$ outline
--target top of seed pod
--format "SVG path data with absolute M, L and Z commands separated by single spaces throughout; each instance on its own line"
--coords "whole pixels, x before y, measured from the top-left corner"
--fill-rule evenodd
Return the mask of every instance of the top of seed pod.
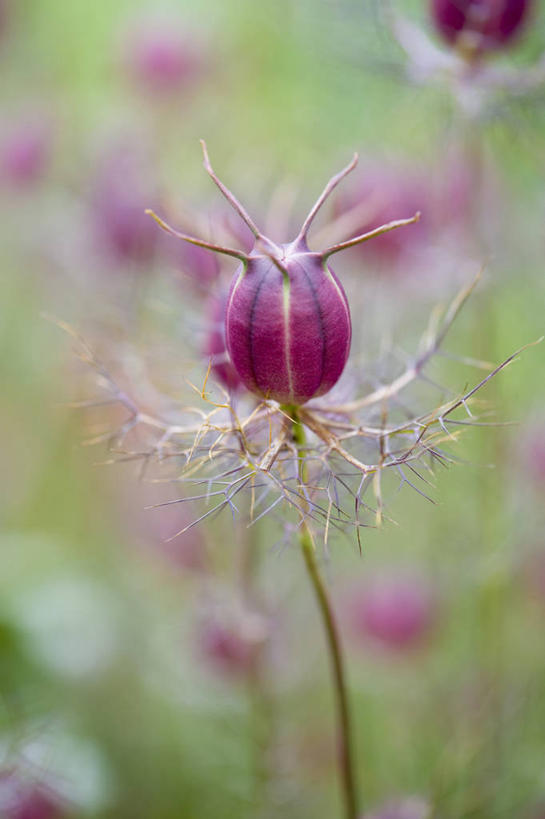
M 486 53 L 499 50 L 507 46 L 519 32 L 528 15 L 532 0 L 431 0 L 431 14 L 434 25 L 441 36 L 448 42 L 469 58 L 474 58 Z

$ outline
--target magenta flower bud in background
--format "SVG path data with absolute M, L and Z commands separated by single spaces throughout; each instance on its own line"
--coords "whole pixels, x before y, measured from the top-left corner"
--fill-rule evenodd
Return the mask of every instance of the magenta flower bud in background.
M 530 7 L 530 0 L 431 0 L 431 13 L 434 25 L 439 33 L 448 43 L 472 54 L 477 54 L 499 49 L 507 45 L 519 31 L 526 17 Z
M 263 235 L 239 202 L 217 178 L 211 166 L 203 143 L 205 166 L 210 176 L 252 232 L 255 242 L 249 253 L 212 244 L 174 230 L 156 216 L 158 222 L 170 233 L 186 241 L 239 259 L 242 263 L 233 278 L 227 303 L 225 327 L 227 350 L 242 382 L 250 391 L 266 399 L 272 399 L 286 405 L 299 405 L 330 390 L 340 377 L 348 357 L 351 339 L 351 320 L 349 307 L 343 287 L 328 264 L 329 258 L 335 253 L 401 226 L 417 221 L 419 214 L 410 219 L 390 223 L 368 233 L 329 247 L 323 251 L 311 251 L 307 244 L 308 231 L 318 211 L 333 189 L 356 165 L 357 157 L 342 171 L 329 181 L 293 242 L 279 245 Z
M 213 665 L 221 670 L 230 674 L 242 674 L 250 670 L 254 653 L 254 646 L 241 635 L 221 622 L 210 622 L 203 628 L 201 636 L 201 649 L 204 655 Z
M 65 815 L 57 799 L 53 799 L 51 795 L 42 788 L 37 787 L 20 798 L 19 805 L 14 807 L 8 815 L 10 819 L 58 819 Z
M 8 775 L 0 781 L 0 815 L 6 819 L 61 819 L 69 814 L 65 804 L 52 789 L 41 783 L 20 780 L 14 775 Z
M 368 638 L 384 647 L 394 651 L 411 649 L 421 644 L 429 634 L 436 620 L 437 602 L 433 587 L 425 576 L 415 571 L 384 570 L 379 572 L 352 596 L 350 607 L 350 617 L 353 632 L 362 638 Z
M 165 254 L 172 263 L 184 276 L 189 278 L 198 291 L 209 293 L 217 281 L 220 273 L 220 267 L 216 256 L 205 249 L 188 243 L 182 243 L 166 236 Z
M 166 94 L 175 93 L 192 84 L 202 69 L 202 61 L 199 48 L 194 45 L 195 38 L 180 32 L 175 21 L 152 20 L 148 22 L 135 31 L 127 48 L 127 67 L 133 83 L 147 92 Z
M 12 125 L 2 137 L 0 148 L 0 172 L 2 179 L 12 187 L 22 187 L 29 186 L 40 180 L 46 169 L 49 159 L 51 143 L 51 129 L 48 123 L 37 115 L 30 115 Z
M 339 199 L 336 209 L 337 218 L 352 222 L 352 234 L 357 235 L 395 219 L 397 214 L 405 212 L 410 213 L 422 209 L 425 216 L 409 231 L 394 231 L 380 236 L 370 244 L 358 246 L 358 251 L 362 260 L 379 262 L 388 267 L 394 267 L 409 254 L 426 245 L 429 241 L 429 223 L 433 210 L 431 206 L 432 194 L 428 183 L 421 174 L 412 169 L 396 167 L 379 162 L 366 167 L 357 186 Z
M 112 151 L 105 159 L 98 171 L 92 205 L 92 213 L 98 240 L 103 250 L 116 262 L 135 263 L 141 266 L 150 264 L 154 257 L 158 245 L 159 233 L 157 227 L 145 214 L 145 208 L 156 196 L 149 168 L 137 150 L 124 146 Z
M 243 249 L 245 253 L 249 253 L 253 249 L 255 242 L 255 238 L 248 226 L 243 222 L 234 214 L 230 212 L 226 212 L 218 216 L 218 221 L 228 236 L 236 241 L 237 246 Z
M 248 612 L 234 611 L 228 607 L 217 607 L 201 622 L 198 632 L 198 648 L 201 655 L 214 669 L 233 677 L 242 677 L 252 671 L 258 652 L 269 635 L 265 620 L 260 616 Z
M 225 333 L 225 319 L 227 303 L 227 292 L 221 290 L 209 298 L 207 306 L 207 326 L 203 351 L 204 358 L 211 363 L 211 370 L 214 377 L 230 392 L 236 391 L 243 386 L 237 371 L 231 361 L 227 351 Z

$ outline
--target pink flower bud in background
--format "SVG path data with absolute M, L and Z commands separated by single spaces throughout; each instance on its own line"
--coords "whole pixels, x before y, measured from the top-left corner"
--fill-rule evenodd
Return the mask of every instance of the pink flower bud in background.
M 215 608 L 209 612 L 200 624 L 197 637 L 199 653 L 211 667 L 220 672 L 233 677 L 243 677 L 252 671 L 258 653 L 268 636 L 268 630 L 264 617 L 245 611 L 235 611 L 229 606 Z
M 392 231 L 376 238 L 371 242 L 359 246 L 352 252 L 366 262 L 377 262 L 389 268 L 394 267 L 410 254 L 429 244 L 430 235 L 431 203 L 432 197 L 429 184 L 420 173 L 411 169 L 397 167 L 376 161 L 364 169 L 359 176 L 359 182 L 337 200 L 336 211 L 337 216 L 353 214 L 355 219 L 349 235 L 357 235 L 398 218 L 400 214 L 422 212 L 421 220 L 407 231 Z
M 205 573 L 209 566 L 209 556 L 205 534 L 200 527 L 191 527 L 181 534 L 177 534 L 187 527 L 200 515 L 191 502 L 182 501 L 174 503 L 165 502 L 164 487 L 148 484 L 143 492 L 132 488 L 127 492 L 123 486 L 119 498 L 119 505 L 123 511 L 121 521 L 123 526 L 127 531 L 127 541 L 131 548 L 135 543 L 150 557 L 163 564 L 168 573 L 179 572 L 183 576 L 189 573 Z M 177 489 L 172 499 L 179 498 L 182 493 Z
M 367 639 L 391 651 L 400 651 L 409 650 L 422 644 L 429 635 L 436 621 L 437 603 L 435 591 L 427 577 L 415 571 L 403 570 L 382 570 L 372 576 L 358 589 L 352 595 L 349 607 L 352 630 L 360 638 Z
M 33 185 L 41 179 L 47 167 L 50 154 L 52 134 L 50 124 L 37 114 L 30 114 L 7 127 L 1 138 L 0 151 L 0 175 L 3 181 L 13 187 L 25 187 Z
M 8 814 L 11 819 L 57 819 L 62 816 L 67 815 L 61 807 L 57 799 L 53 799 L 51 795 L 42 788 L 36 787 L 21 797 L 19 804 L 12 809 Z
M 177 20 L 151 20 L 140 26 L 132 35 L 126 49 L 126 62 L 129 75 L 136 87 L 153 94 L 169 94 L 178 93 L 187 87 L 192 85 L 203 69 L 201 48 L 197 45 L 194 33 L 181 33 Z
M 478 54 L 499 49 L 508 44 L 519 31 L 527 16 L 530 6 L 530 0 L 432 0 L 430 9 L 433 22 L 437 30 L 447 43 L 471 54 Z
M 430 819 L 432 814 L 430 804 L 425 800 L 415 796 L 411 796 L 391 801 L 385 804 L 376 811 L 369 814 L 365 814 L 361 819 Z
M 101 250 L 115 262 L 128 264 L 135 263 L 140 266 L 149 265 L 153 260 L 158 246 L 159 234 L 157 225 L 145 214 L 145 210 L 156 198 L 155 186 L 151 178 L 150 169 L 138 151 L 131 147 L 126 146 L 115 149 L 107 155 L 98 169 L 94 193 L 92 200 L 92 214 L 96 234 Z
M 69 812 L 63 800 L 49 787 L 43 784 L 24 780 L 9 774 L 0 779 L 0 815 L 6 819 L 58 819 L 69 816 Z
M 237 247 L 239 247 L 247 253 L 251 252 L 254 246 L 255 238 L 244 222 L 230 211 L 218 215 L 218 223 L 229 237 L 236 242 Z
M 205 572 L 207 568 L 208 558 L 206 543 L 201 530 L 196 527 L 192 527 L 182 534 L 175 536 L 180 531 L 191 524 L 197 515 L 195 509 L 189 505 L 182 502 L 146 511 L 148 528 L 150 535 L 150 545 L 154 552 L 167 562 L 170 567 L 185 571 L 198 572 Z
M 227 301 L 227 292 L 220 289 L 218 293 L 210 297 L 207 304 L 207 325 L 203 353 L 206 360 L 211 362 L 211 370 L 214 377 L 230 392 L 236 391 L 242 387 L 242 382 L 229 357 L 226 346 L 225 329 L 225 321 Z
M 167 235 L 163 241 L 163 246 L 166 257 L 184 277 L 183 287 L 188 283 L 184 279 L 188 278 L 198 291 L 208 293 L 212 290 L 219 276 L 220 266 L 217 257 L 209 251 L 200 247 L 181 242 Z

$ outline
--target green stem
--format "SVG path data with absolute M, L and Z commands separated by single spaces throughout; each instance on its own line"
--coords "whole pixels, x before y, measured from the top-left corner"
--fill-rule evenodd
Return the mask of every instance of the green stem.
M 330 658 L 336 703 L 340 774 L 345 804 L 345 819 L 357 819 L 358 814 L 354 758 L 351 737 L 351 722 L 343 658 L 340 637 L 326 587 L 320 573 L 311 531 L 304 520 L 301 527 L 300 545 L 308 576 L 313 588 L 322 619 Z M 300 477 L 301 482 L 307 482 L 307 472 L 304 456 L 305 435 L 303 427 L 292 408 L 291 416 L 294 420 L 292 430 L 293 440 L 298 445 Z

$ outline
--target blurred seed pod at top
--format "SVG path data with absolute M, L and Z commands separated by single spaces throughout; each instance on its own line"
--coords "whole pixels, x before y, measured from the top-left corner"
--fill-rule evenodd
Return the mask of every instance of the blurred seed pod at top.
M 528 15 L 532 0 L 431 0 L 431 15 L 436 29 L 448 43 L 471 55 L 475 55 L 500 49 L 508 44 L 519 32 Z

